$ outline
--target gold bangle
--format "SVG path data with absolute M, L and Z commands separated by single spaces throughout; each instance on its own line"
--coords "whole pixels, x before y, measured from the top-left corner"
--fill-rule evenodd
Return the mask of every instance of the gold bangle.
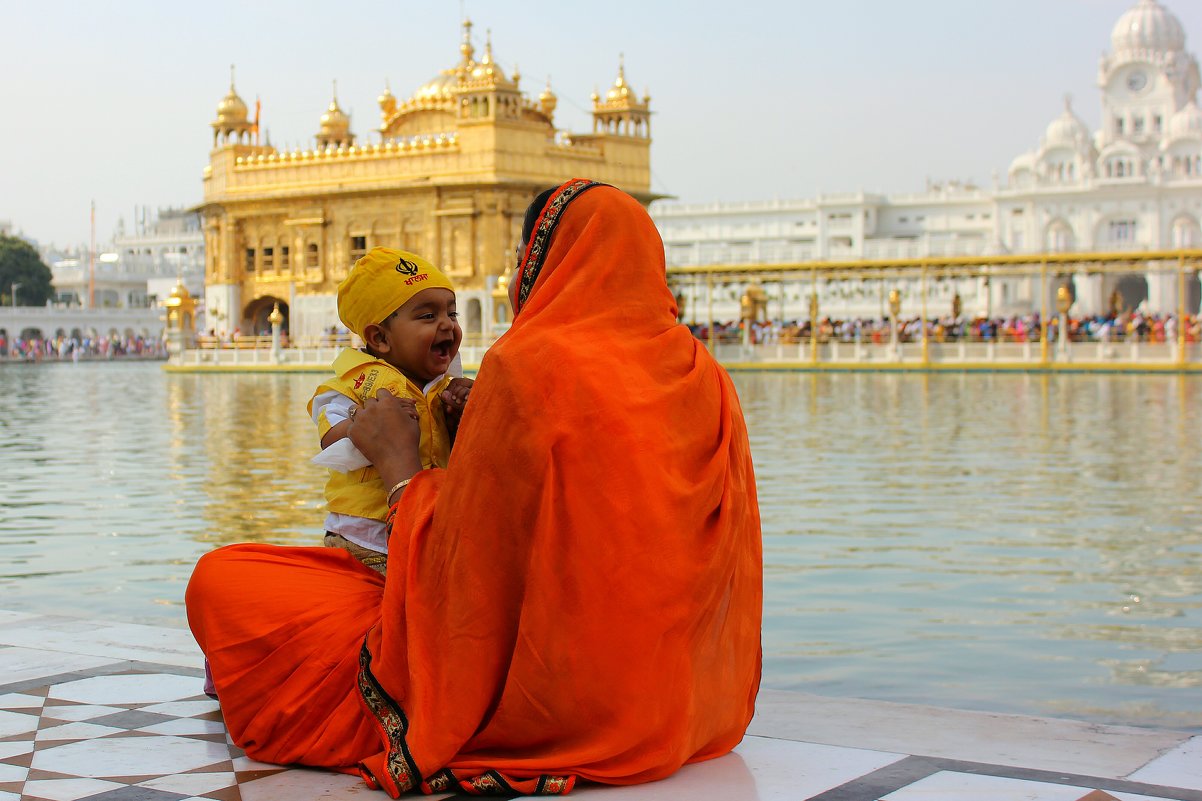
M 405 488 L 411 481 L 412 477 L 401 481 L 396 484 L 390 489 L 386 495 L 386 502 L 390 501 L 394 493 Z

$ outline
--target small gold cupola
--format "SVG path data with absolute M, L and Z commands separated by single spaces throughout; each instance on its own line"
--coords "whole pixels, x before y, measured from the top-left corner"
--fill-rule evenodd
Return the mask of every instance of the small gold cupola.
M 230 86 L 229 91 L 218 104 L 216 112 L 216 119 L 210 124 L 214 131 L 213 149 L 226 145 L 240 144 L 249 144 L 252 132 L 252 125 L 248 118 L 248 109 L 245 103 L 237 93 L 234 85 L 235 67 L 230 65 Z
M 316 137 L 318 149 L 348 147 L 354 144 L 354 136 L 350 131 L 350 117 L 342 111 L 337 100 L 337 85 L 334 81 L 334 90 L 332 98 L 327 110 L 321 117 L 319 131 Z
M 395 113 L 398 105 L 396 97 L 392 93 L 388 81 L 386 81 L 385 88 L 382 94 L 378 97 L 377 101 L 381 110 L 382 121 L 386 123 Z
M 540 110 L 546 115 L 548 119 L 552 119 L 554 112 L 557 107 L 557 97 L 554 93 L 551 87 L 550 77 L 548 76 L 545 89 L 539 94 L 538 99 Z
M 594 126 L 594 133 L 650 139 L 650 96 L 646 92 L 641 100 L 631 87 L 626 77 L 624 67 L 624 58 L 620 55 L 618 74 L 612 86 L 603 98 L 596 92 L 592 93 Z

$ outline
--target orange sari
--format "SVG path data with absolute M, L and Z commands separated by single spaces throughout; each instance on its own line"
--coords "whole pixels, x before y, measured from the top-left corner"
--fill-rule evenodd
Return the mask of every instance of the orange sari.
M 759 680 L 762 586 L 759 518 L 748 438 L 737 398 L 727 375 L 682 324 L 665 280 L 662 244 L 650 218 L 636 201 L 614 188 L 570 182 L 550 201 L 515 280 L 525 279 L 514 326 L 486 353 L 447 470 L 426 470 L 416 476 L 394 509 L 386 580 L 334 549 L 231 545 L 202 558 L 188 591 L 189 619 L 212 670 L 230 733 L 254 759 L 352 769 L 394 797 L 408 790 L 554 794 L 569 791 L 576 778 L 616 785 L 663 779 L 684 764 L 726 754 L 740 741 L 753 712 Z

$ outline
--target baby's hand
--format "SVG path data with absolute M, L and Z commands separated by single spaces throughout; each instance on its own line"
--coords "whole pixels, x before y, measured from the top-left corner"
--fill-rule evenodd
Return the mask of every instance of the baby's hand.
M 469 395 L 474 382 L 470 379 L 459 377 L 453 379 L 441 395 L 446 410 L 458 414 L 465 408 Z

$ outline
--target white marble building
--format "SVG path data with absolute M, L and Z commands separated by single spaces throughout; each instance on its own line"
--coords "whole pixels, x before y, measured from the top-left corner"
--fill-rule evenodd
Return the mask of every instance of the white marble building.
M 1084 251 L 1107 252 L 1202 247 L 1202 112 L 1197 103 L 1200 78 L 1197 58 L 1186 50 L 1186 35 L 1178 19 L 1156 0 L 1139 0 L 1114 26 L 1109 49 L 1098 67 L 1103 127 L 1092 133 L 1069 105 L 1049 125 L 1035 148 L 1013 160 L 1006 179 L 987 189 L 953 182 L 928 186 L 924 192 L 902 195 L 858 193 L 824 195 L 808 200 L 704 204 L 656 203 L 651 210 L 664 239 L 668 265 L 749 264 Z M 1074 314 L 1103 313 L 1116 289 L 1127 307 L 1155 313 L 1175 313 L 1178 307 L 1177 276 L 1151 270 L 1127 275 L 1078 273 L 1071 278 L 1077 301 Z M 960 281 L 940 286 L 930 298 L 933 316 L 948 313 L 940 297 L 960 293 L 965 314 L 1023 314 L 1040 309 L 1038 281 L 1013 278 Z M 819 288 L 822 316 L 876 316 L 885 309 L 879 288 L 854 286 L 860 282 L 834 282 Z M 785 317 L 805 319 L 809 283 L 784 287 Z M 716 301 L 715 316 L 721 320 L 736 317 L 739 289 L 726 286 Z M 1186 309 L 1196 314 L 1199 304 L 1198 272 L 1192 270 L 1186 283 Z M 701 312 L 694 301 L 685 319 Z M 768 307 L 775 317 L 779 308 L 775 300 Z
M 203 295 L 204 279 L 204 244 L 198 214 L 180 209 L 160 209 L 155 217 L 144 215 L 135 223 L 133 233 L 127 233 L 123 221 L 119 222 L 112 244 L 100 250 L 92 261 L 86 251 L 70 253 L 49 253 L 47 260 L 51 270 L 56 302 L 60 304 L 88 307 L 90 295 L 94 295 L 94 308 L 151 308 L 168 296 L 178 280 L 182 280 L 192 295 Z

